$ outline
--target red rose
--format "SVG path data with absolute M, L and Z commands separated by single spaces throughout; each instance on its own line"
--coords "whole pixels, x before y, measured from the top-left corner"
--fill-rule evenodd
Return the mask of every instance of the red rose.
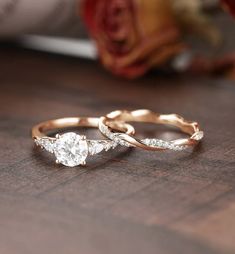
M 222 4 L 231 14 L 235 16 L 235 0 L 221 0 Z
M 95 39 L 101 60 L 106 68 L 110 70 L 115 74 L 127 77 L 136 77 L 141 75 L 151 68 L 159 66 L 167 62 L 173 56 L 180 52 L 183 46 L 179 41 L 179 30 L 175 23 L 175 19 L 171 9 L 171 6 L 167 0 L 84 0 L 83 5 L 83 14 L 85 22 L 92 37 Z

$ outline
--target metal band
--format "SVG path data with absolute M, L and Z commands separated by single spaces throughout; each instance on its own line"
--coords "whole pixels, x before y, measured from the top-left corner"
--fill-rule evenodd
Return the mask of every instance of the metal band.
M 101 117 L 99 123 L 99 128 L 102 133 L 109 138 L 113 140 L 121 140 L 120 144 L 128 146 L 132 146 L 141 148 L 146 150 L 150 150 L 154 151 L 170 149 L 171 150 L 182 150 L 188 147 L 196 145 L 203 137 L 203 131 L 201 131 L 197 122 L 193 122 L 185 120 L 184 118 L 176 114 L 160 114 L 144 109 L 132 111 L 120 110 L 114 111 L 108 114 L 104 117 Z M 142 122 L 149 123 L 162 124 L 174 126 L 178 128 L 183 132 L 189 134 L 190 136 L 189 138 L 179 139 L 171 141 L 166 141 L 159 139 L 148 139 L 148 138 L 140 140 L 131 135 L 127 134 L 119 134 L 113 135 L 113 131 L 112 124 L 117 121 L 128 122 Z

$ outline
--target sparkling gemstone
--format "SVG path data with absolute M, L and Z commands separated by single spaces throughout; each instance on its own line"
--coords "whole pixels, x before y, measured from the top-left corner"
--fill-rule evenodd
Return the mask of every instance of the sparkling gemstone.
M 200 140 L 202 139 L 204 135 L 203 131 L 198 131 L 200 132 L 196 132 L 193 136 L 194 139 L 199 141 Z
M 55 141 L 54 148 L 54 153 L 58 162 L 66 166 L 73 167 L 84 163 L 88 155 L 88 144 L 85 137 L 85 140 L 84 137 L 72 132 L 70 132 L 62 135 Z
M 46 138 L 37 138 L 39 139 L 35 139 L 35 143 L 40 146 L 42 147 L 49 152 L 52 153 L 54 152 L 54 144 L 53 140 Z
M 115 135 L 114 133 L 112 139 L 118 146 L 118 144 L 122 146 L 132 147 L 131 146 L 127 141 L 126 143 L 126 141 L 121 139 L 119 136 L 120 134 L 119 133 L 115 133 Z
M 148 146 L 161 148 L 168 149 L 177 151 L 181 151 L 187 148 L 187 146 L 181 145 L 177 145 L 170 141 L 165 141 L 158 139 L 145 139 L 141 141 Z
M 104 142 L 100 141 L 95 141 L 95 140 L 93 141 L 89 141 L 89 153 L 92 155 L 98 154 L 99 153 L 105 149 L 105 144 L 106 146 L 105 140 Z
M 118 144 L 116 142 L 109 140 L 111 141 L 101 140 L 90 140 L 88 141 L 89 149 L 89 153 L 92 155 L 98 154 L 99 153 L 103 151 L 103 150 L 107 151 L 111 149 L 111 148 L 114 149 Z

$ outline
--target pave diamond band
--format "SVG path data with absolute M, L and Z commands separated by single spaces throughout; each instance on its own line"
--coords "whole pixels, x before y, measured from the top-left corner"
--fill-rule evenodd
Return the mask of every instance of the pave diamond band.
M 81 126 L 86 127 L 93 127 L 98 128 L 99 118 L 85 117 L 73 117 L 69 118 L 64 118 L 47 121 L 39 124 L 32 128 L 32 137 L 37 145 L 49 152 L 55 155 L 57 164 L 58 162 L 66 166 L 71 167 L 82 165 L 86 165 L 86 160 L 89 155 L 94 155 L 99 153 L 103 151 L 107 151 L 116 147 L 119 143 L 115 140 L 110 140 L 105 139 L 101 140 L 90 140 L 86 138 L 86 136 L 77 134 L 73 132 L 68 132 L 61 135 L 57 134 L 53 137 L 47 136 L 47 133 L 54 130 L 59 129 L 71 127 L 77 127 Z M 115 122 L 112 127 L 115 129 L 115 132 L 125 133 L 130 135 L 134 133 L 134 129 L 131 125 L 122 123 Z
M 204 134 L 200 129 L 198 123 L 185 120 L 184 118 L 178 115 L 174 114 L 158 114 L 146 109 L 142 109 L 133 111 L 121 110 L 114 111 L 108 114 L 104 117 L 101 117 L 99 123 L 99 129 L 104 135 L 112 140 L 116 140 L 117 143 L 122 145 L 129 146 L 138 147 L 143 149 L 156 151 L 163 150 L 171 150 L 180 151 L 195 145 L 203 138 Z M 133 136 L 128 134 L 118 133 L 113 133 L 112 124 L 116 121 L 123 122 L 142 122 L 160 124 L 170 125 L 179 128 L 183 132 L 191 136 L 189 138 L 179 139 L 171 141 L 166 141 L 159 139 L 154 138 L 138 139 Z

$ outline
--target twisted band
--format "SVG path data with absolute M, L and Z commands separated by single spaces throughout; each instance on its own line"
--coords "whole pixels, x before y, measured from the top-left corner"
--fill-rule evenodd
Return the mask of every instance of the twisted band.
M 100 118 L 99 125 L 99 129 L 104 135 L 112 140 L 116 140 L 121 145 L 138 147 L 143 149 L 148 150 L 156 151 L 169 149 L 172 150 L 183 150 L 191 146 L 195 146 L 203 137 L 203 131 L 200 130 L 198 123 L 186 120 L 182 117 L 178 115 L 174 114 L 160 114 L 144 109 L 132 111 L 120 110 L 114 111 Z M 116 121 L 125 123 L 126 122 L 142 122 L 149 123 L 162 124 L 174 126 L 178 128 L 183 132 L 191 136 L 188 138 L 183 138 L 175 140 L 169 141 L 165 141 L 160 139 L 152 138 L 148 138 L 140 140 L 131 135 L 122 133 L 116 134 L 114 137 L 112 125 Z

